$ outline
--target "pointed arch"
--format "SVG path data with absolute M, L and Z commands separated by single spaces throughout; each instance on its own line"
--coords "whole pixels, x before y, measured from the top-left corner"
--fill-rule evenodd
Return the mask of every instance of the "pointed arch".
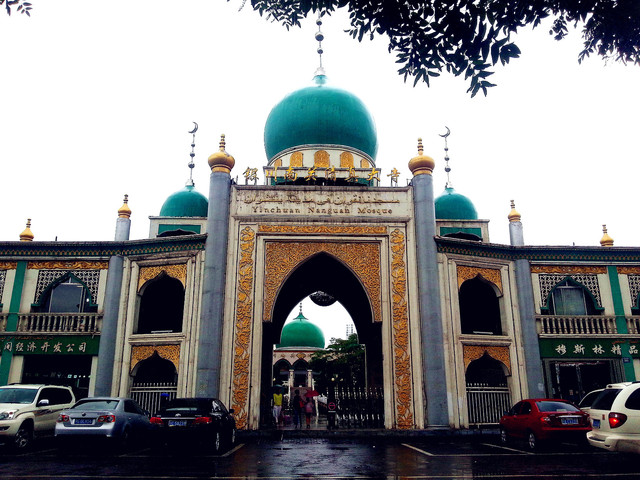
M 156 332 L 181 332 L 182 328 L 185 294 L 183 284 L 163 271 L 151 280 L 145 283 L 139 291 L 139 307 L 135 334 L 146 334 Z
M 31 306 L 34 312 L 57 312 L 62 313 L 83 312 L 85 313 L 97 311 L 97 304 L 88 285 L 80 278 L 71 271 L 67 271 L 47 285 L 36 300 Z M 80 300 L 77 309 L 64 309 L 64 312 L 51 305 L 52 298 L 54 294 L 54 291 L 62 289 L 61 285 L 67 284 L 77 284 L 82 290 L 81 294 L 77 296 Z
M 557 282 L 548 293 L 545 304 L 541 308 L 543 313 L 554 315 L 594 315 L 601 314 L 605 309 L 599 305 L 598 301 L 589 288 L 571 276 L 566 276 Z M 583 309 L 579 307 L 580 295 L 583 302 Z M 572 299 L 568 298 L 565 293 L 571 291 Z M 566 292 L 562 290 L 566 288 Z
M 460 327 L 463 334 L 483 334 L 502 335 L 502 327 L 500 306 L 498 296 L 500 292 L 497 286 L 493 283 L 488 281 L 480 274 L 475 277 L 464 281 L 461 285 L 459 291 Z

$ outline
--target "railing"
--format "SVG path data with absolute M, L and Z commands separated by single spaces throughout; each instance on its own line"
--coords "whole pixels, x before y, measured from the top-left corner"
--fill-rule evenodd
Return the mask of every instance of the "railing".
M 0 332 L 2 332 L 6 331 L 7 320 L 8 314 L 4 313 L 0 313 Z
M 537 330 L 539 334 L 562 335 L 580 335 L 591 334 L 595 335 L 618 334 L 617 329 L 615 316 L 536 316 Z
M 130 397 L 154 416 L 160 410 L 164 402 L 176 398 L 177 392 L 177 385 L 174 383 L 134 383 L 130 390 Z
M 98 333 L 101 331 L 103 315 L 95 313 L 73 313 L 69 314 L 53 313 L 27 313 L 29 314 L 19 314 L 18 321 L 17 332 L 23 332 L 72 333 Z
M 494 424 L 498 424 L 503 412 L 511 409 L 511 400 L 508 386 L 502 386 L 492 387 L 479 383 L 467 384 L 467 401 L 469 421 L 469 425 Z
M 630 316 L 632 317 L 627 317 L 627 323 L 628 333 L 631 334 L 640 334 L 640 316 Z

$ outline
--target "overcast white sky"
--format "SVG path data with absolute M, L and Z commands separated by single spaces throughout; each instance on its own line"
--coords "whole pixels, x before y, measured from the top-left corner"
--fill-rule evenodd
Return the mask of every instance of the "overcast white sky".
M 220 133 L 227 135 L 227 151 L 237 159 L 232 175 L 240 178 L 247 167 L 264 167 L 263 127 L 270 110 L 285 94 L 308 85 L 318 64 L 315 17 L 307 20 L 303 29 L 287 30 L 262 18 L 248 6 L 238 13 L 241 0 L 184 0 L 179 2 L 164 0 L 33 0 L 33 16 L 0 14 L 0 70 L 3 79 L 0 100 L 0 200 L 3 206 L 0 241 L 16 240 L 30 217 L 36 241 L 113 240 L 117 210 L 127 192 L 133 214 L 131 239 L 148 237 L 149 215 L 157 215 L 166 196 L 182 188 L 187 180 L 192 121 L 198 122 L 194 176 L 197 190 L 208 195 L 208 156 L 217 151 Z M 409 177 L 408 162 L 416 153 L 417 137 L 423 137 L 426 153 L 436 159 L 436 195 L 445 187 L 442 132 L 448 127 L 453 187 L 473 200 L 481 218 L 490 219 L 491 242 L 508 243 L 509 200 L 514 198 L 523 222 L 526 243 L 537 245 L 599 245 L 604 222 L 618 247 L 640 245 L 638 211 L 640 67 L 606 64 L 596 56 L 578 66 L 579 34 L 561 42 L 553 41 L 545 27 L 523 31 L 515 37 L 523 56 L 506 67 L 498 67 L 488 97 L 469 98 L 466 81 L 443 74 L 428 87 L 403 83 L 384 38 L 359 43 L 341 31 L 348 27 L 345 13 L 324 18 L 323 62 L 331 83 L 359 95 L 376 120 L 379 143 L 377 162 L 386 186 L 390 169 L 400 169 L 402 185 Z

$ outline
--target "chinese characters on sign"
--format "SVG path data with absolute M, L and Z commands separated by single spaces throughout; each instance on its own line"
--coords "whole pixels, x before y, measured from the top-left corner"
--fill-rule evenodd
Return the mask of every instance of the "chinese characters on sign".
M 49 354 L 54 355 L 77 354 L 89 354 L 93 355 L 97 354 L 99 345 L 99 337 L 81 336 L 56 336 L 31 338 L 27 337 L 20 337 L 6 336 L 0 338 L 0 347 L 2 351 L 10 352 L 16 355 Z
M 587 358 L 607 357 L 638 356 L 639 352 L 637 343 L 629 343 L 618 341 L 578 341 L 556 340 L 554 341 L 547 341 L 543 345 L 548 347 L 541 349 L 548 352 L 542 356 L 578 358 L 582 357 Z M 549 353 L 549 347 L 553 350 L 554 354 Z

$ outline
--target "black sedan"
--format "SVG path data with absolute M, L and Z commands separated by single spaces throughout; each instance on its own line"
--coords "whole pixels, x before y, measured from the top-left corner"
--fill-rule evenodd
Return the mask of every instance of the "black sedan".
M 233 416 L 233 409 L 228 410 L 220 400 L 213 398 L 177 398 L 169 401 L 159 413 L 151 418 L 151 424 L 156 426 L 159 434 L 158 439 L 162 445 L 168 444 L 193 445 L 210 444 L 213 448 L 213 452 L 219 453 L 224 442 L 229 448 L 235 444 L 236 432 L 235 420 Z

